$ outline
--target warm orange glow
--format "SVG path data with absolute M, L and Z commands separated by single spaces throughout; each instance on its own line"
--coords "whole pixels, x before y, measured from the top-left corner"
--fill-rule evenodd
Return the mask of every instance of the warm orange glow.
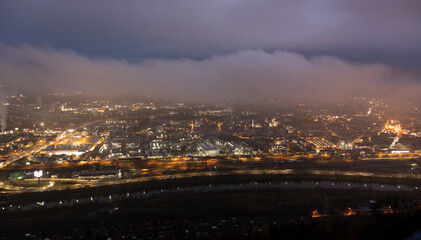
M 354 211 L 350 208 L 349 208 L 344 211 L 344 215 L 347 216 L 355 215 L 357 213 Z
M 401 127 L 401 124 L 399 122 L 392 120 L 391 120 L 387 122 L 386 123 L 382 131 L 382 132 L 389 133 L 394 133 L 400 136 L 403 132 L 404 131 Z
M 236 133 L 233 135 L 241 139 L 252 139 L 255 137 L 250 137 L 242 136 L 237 133 Z
M 221 126 L 223 125 L 223 122 L 218 122 L 217 124 L 218 128 L 218 132 L 222 131 L 221 130 Z
M 194 131 L 194 123 L 195 122 L 191 121 L 190 126 L 191 128 L 190 133 L 193 133 Z
M 383 213 L 386 214 L 390 214 L 395 212 L 391 206 L 387 206 L 389 207 L 385 207 L 383 210 Z
M 314 210 L 312 213 L 312 218 L 324 217 L 325 215 L 320 213 L 320 212 L 317 211 L 319 210 Z

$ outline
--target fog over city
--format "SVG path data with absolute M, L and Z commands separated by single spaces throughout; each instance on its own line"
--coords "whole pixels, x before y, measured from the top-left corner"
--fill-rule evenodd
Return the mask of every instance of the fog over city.
M 302 239 L 421 240 L 421 0 L 170 0 L 18 0 L 0 0 L 0 239 L 169 239 L 244 239 L 253 240 Z
M 261 50 L 245 50 L 227 55 L 215 55 L 202 60 L 184 59 L 149 59 L 136 63 L 105 57 L 88 57 L 71 51 L 49 47 L 35 47 L 28 45 L 13 47 L 2 44 L 0 48 L 0 76 L 6 89 L 16 90 L 49 91 L 81 91 L 97 95 L 126 96 L 124 95 L 151 97 L 185 98 L 191 100 L 210 102 L 220 102 L 232 97 L 260 100 L 277 99 L 297 99 L 308 98 L 337 99 L 356 95 L 363 96 L 416 97 L 421 89 L 421 85 L 416 75 L 409 75 L 383 64 L 350 62 L 333 56 L 322 56 L 306 57 L 298 53 L 282 51 L 268 53 Z
M 184 97 L 196 100 L 211 101 L 223 101 L 231 97 L 280 99 L 284 98 L 323 97 L 328 99 L 353 95 L 370 96 L 416 96 L 420 88 L 419 57 L 421 53 L 420 2 L 407 0 L 403 3 L 394 1 L 334 1 L 330 0 L 297 2 L 283 1 L 259 3 L 254 1 L 232 1 L 201 2 L 193 1 L 168 2 L 164 1 L 129 1 L 123 5 L 110 1 L 93 2 L 75 1 L 60 3 L 53 1 L 41 1 L 5 2 L 0 11 L 0 79 L 6 89 L 17 92 L 25 89 L 50 91 L 55 90 L 82 91 L 97 94 L 157 96 L 162 97 Z

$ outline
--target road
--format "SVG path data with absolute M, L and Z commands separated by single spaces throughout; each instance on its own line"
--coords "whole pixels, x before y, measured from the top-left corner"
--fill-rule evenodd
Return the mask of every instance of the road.
M 38 192 L 54 190 L 60 190 L 84 188 L 87 186 L 93 187 L 108 186 L 119 184 L 125 184 L 145 182 L 155 180 L 187 178 L 202 176 L 239 175 L 301 175 L 331 177 L 347 177 L 351 176 L 356 177 L 374 177 L 388 179 L 407 179 L 420 180 L 421 176 L 408 174 L 375 174 L 367 172 L 348 171 L 330 170 L 303 170 L 305 171 L 289 169 L 253 169 L 249 170 L 245 169 L 240 169 L 227 172 L 210 171 L 204 172 L 192 172 L 180 173 L 156 176 L 149 176 L 127 179 L 118 179 L 120 178 L 101 180 L 90 180 L 67 178 L 69 179 L 45 178 L 41 178 L 41 181 L 47 181 L 55 183 L 46 187 L 36 187 L 24 188 L 20 186 L 13 186 L 12 184 L 4 183 L 0 187 L 4 189 L 15 193 L 24 192 Z M 76 184 L 69 186 L 54 186 L 58 182 L 75 182 Z M 39 181 L 36 179 L 28 179 L 27 182 L 34 182 Z
M 71 138 L 75 136 L 77 132 L 78 131 L 65 131 L 55 139 L 54 140 L 41 145 L 36 145 L 33 147 L 25 150 L 18 154 L 12 156 L 1 165 L 0 164 L 0 169 L 4 168 L 18 160 L 23 158 L 25 157 L 32 156 L 37 153 L 44 149 L 50 145 L 54 144 L 65 138 Z M 74 129 L 80 129 L 92 124 L 109 120 L 109 119 L 105 120 L 98 120 L 87 122 L 83 124 L 76 128 Z

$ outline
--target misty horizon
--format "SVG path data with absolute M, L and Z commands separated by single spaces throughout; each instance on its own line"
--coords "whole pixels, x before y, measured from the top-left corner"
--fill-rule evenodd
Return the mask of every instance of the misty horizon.
M 2 44 L 0 48 L 0 61 L 5 70 L 0 73 L 4 90 L 16 93 L 30 91 L 42 93 L 63 91 L 72 92 L 80 91 L 96 96 L 103 96 L 119 97 L 123 96 L 140 97 L 155 97 L 191 100 L 202 102 L 219 103 L 233 97 L 247 101 L 253 99 L 258 102 L 264 100 L 301 100 L 314 98 L 338 100 L 354 96 L 373 97 L 396 97 L 417 98 L 421 85 L 418 81 L 417 76 L 403 73 L 383 64 L 365 64 L 347 61 L 331 56 L 321 56 L 308 58 L 296 53 L 280 51 L 269 53 L 259 50 L 247 50 L 229 55 L 216 55 L 208 59 L 201 60 L 183 59 L 179 60 L 153 59 L 143 61 L 139 63 L 130 63 L 124 60 L 117 60 L 109 58 L 91 58 L 66 50 L 56 50 L 52 48 L 38 48 L 27 45 L 13 47 Z
M 70 0 L 1 0 L 0 5 L 0 239 L 207 239 L 246 239 L 250 240 L 305 239 L 420 240 L 421 233 L 421 0 L 214 0 L 208 1 L 186 0 Z
M 0 18 L 0 82 L 4 87 L 3 91 L 14 94 L 31 91 L 35 92 L 82 91 L 93 95 L 177 98 L 198 101 L 219 103 L 233 97 L 240 99 L 254 99 L 258 101 L 318 98 L 325 99 L 341 99 L 353 96 L 376 97 L 405 97 L 419 100 L 421 88 L 420 56 L 421 50 L 421 32 L 419 28 L 421 7 L 419 1 L 406 1 L 402 4 L 391 1 L 356 1 L 352 3 L 324 0 L 315 2 L 295 3 L 284 1 L 277 3 L 258 4 L 252 1 L 218 1 L 200 4 L 188 1 L 168 5 L 162 1 L 146 2 L 133 2 L 117 5 L 110 1 L 103 1 L 101 5 L 76 1 L 58 4 L 50 1 L 31 1 L 3 3 Z M 79 4 L 84 6 L 83 11 L 79 12 Z

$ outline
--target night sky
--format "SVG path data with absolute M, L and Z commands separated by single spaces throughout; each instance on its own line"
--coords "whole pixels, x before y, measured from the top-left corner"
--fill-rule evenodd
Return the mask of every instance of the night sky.
M 314 97 L 332 99 L 356 95 L 367 96 L 394 96 L 417 97 L 421 91 L 421 1 L 359 0 L 257 1 L 253 0 L 171 1 L 152 0 L 148 1 L 39 1 L 35 0 L 11 1 L 0 1 L 0 81 L 9 94 L 21 91 L 82 91 L 100 96 L 109 95 L 119 95 L 171 97 L 208 101 L 221 101 L 231 97 L 262 99 L 282 99 Z

